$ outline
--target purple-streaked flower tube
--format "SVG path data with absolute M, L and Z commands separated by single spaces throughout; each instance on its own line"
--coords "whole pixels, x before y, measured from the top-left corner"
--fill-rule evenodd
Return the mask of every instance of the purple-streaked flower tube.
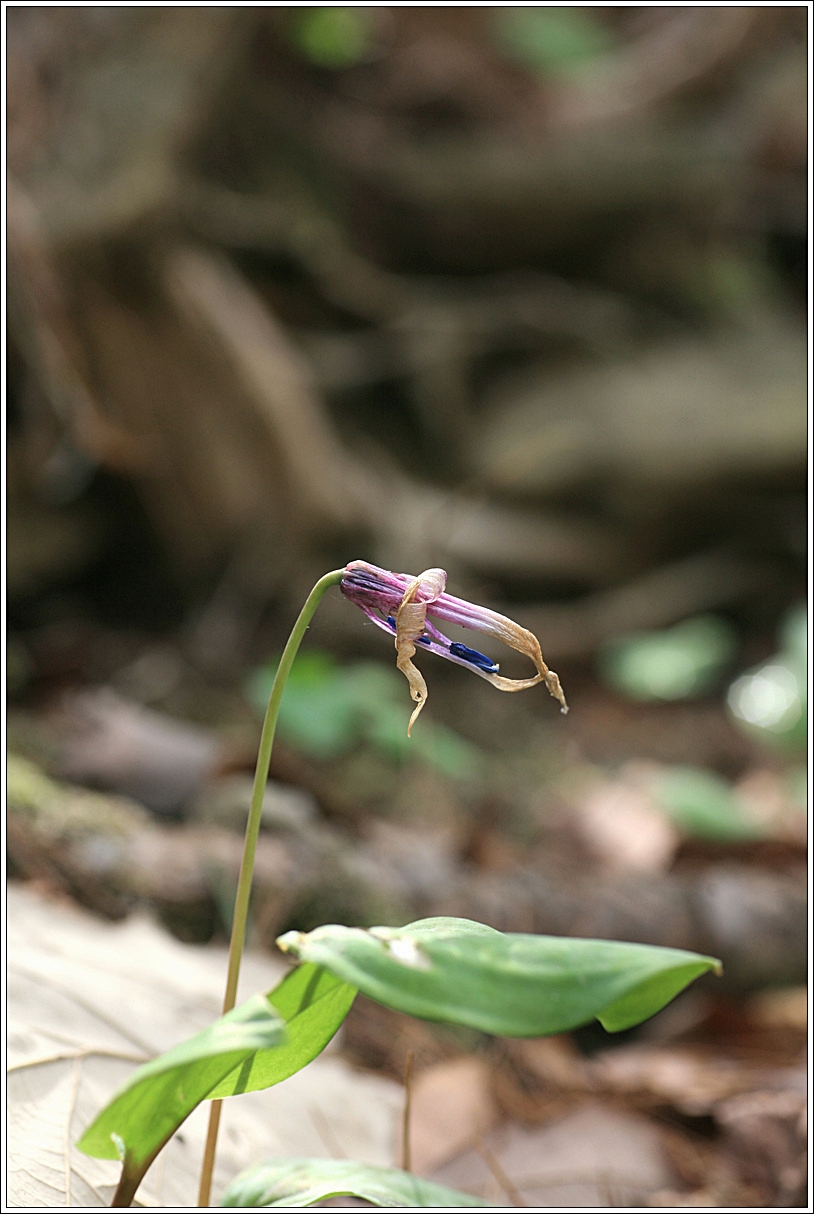
M 362 561 L 354 561 L 346 566 L 340 584 L 341 592 L 359 607 L 372 622 L 394 637 L 398 668 L 407 678 L 416 707 L 410 719 L 408 735 L 427 698 L 426 682 L 411 660 L 418 645 L 471 670 L 502 691 L 514 692 L 531 687 L 542 681 L 566 713 L 568 708 L 558 676 L 544 663 L 539 642 L 533 634 L 505 616 L 445 593 L 446 573 L 440 569 L 430 569 L 416 577 L 391 572 Z M 527 679 L 509 679 L 500 675 L 498 664 L 482 653 L 458 642 L 452 642 L 427 617 L 444 621 L 494 637 L 530 658 L 536 669 L 536 675 Z

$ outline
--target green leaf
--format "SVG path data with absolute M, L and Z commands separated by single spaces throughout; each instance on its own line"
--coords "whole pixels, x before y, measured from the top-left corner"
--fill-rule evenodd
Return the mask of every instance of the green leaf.
M 350 67 L 364 57 L 369 48 L 372 30 L 369 15 L 362 9 L 355 7 L 332 6 L 328 7 L 316 7 L 307 12 L 291 33 L 292 41 L 305 56 L 321 67 L 339 69 Z
M 404 762 L 416 757 L 452 779 L 464 780 L 476 777 L 482 770 L 482 755 L 472 744 L 441 723 L 434 721 L 424 722 L 422 730 L 415 729 L 409 738 L 405 726 L 405 704 L 401 685 L 398 703 L 383 704 L 365 724 L 364 737 L 387 757 Z
M 259 1050 L 268 1049 L 283 1039 L 285 1023 L 262 994 L 226 1014 L 207 1029 L 136 1070 L 84 1133 L 77 1145 L 84 1153 L 98 1158 L 123 1160 L 126 1172 L 132 1177 L 142 1176 L 162 1146 L 192 1111 L 231 1072 L 238 1069 Z
M 669 968 L 663 969 L 636 985 L 626 994 L 603 1009 L 596 1017 L 608 1032 L 618 1032 L 635 1026 L 659 1011 L 697 977 L 702 973 L 711 969 L 720 973 L 720 963 L 710 958 L 702 958 L 707 964 L 700 966 L 693 958 L 698 955 L 665 949 L 657 951 L 675 953 L 688 959 L 684 964 L 677 962 Z
M 743 841 L 763 837 L 764 830 L 746 815 L 728 783 L 722 777 L 701 769 L 679 766 L 670 769 L 655 780 L 653 790 L 657 801 L 680 826 L 695 836 L 721 841 Z
M 289 973 L 278 986 L 265 997 L 286 1021 L 285 1040 L 269 1049 L 260 1050 L 227 1076 L 208 1095 L 209 1100 L 270 1087 L 293 1075 L 320 1054 L 341 1026 L 357 993 L 355 989 L 328 971 L 312 964 L 302 964 Z
M 741 727 L 764 742 L 788 751 L 803 750 L 807 741 L 807 669 L 794 658 L 781 653 L 736 680 L 729 689 L 727 700 L 730 709 Z
M 360 743 L 367 743 L 387 758 L 399 762 L 419 759 L 454 779 L 466 779 L 478 774 L 482 758 L 475 746 L 441 724 L 424 719 L 421 730 L 408 737 L 409 700 L 403 678 L 394 668 L 375 662 L 358 662 L 340 667 L 329 654 L 311 651 L 299 655 L 294 663 L 281 704 L 279 720 L 280 735 L 303 752 L 319 759 L 330 759 L 345 753 Z M 257 671 L 248 683 L 248 695 L 258 710 L 264 712 L 276 669 L 276 664 Z
M 482 1199 L 423 1180 L 406 1171 L 370 1166 L 346 1160 L 302 1159 L 270 1160 L 243 1171 L 228 1187 L 221 1200 L 221 1206 L 243 1208 L 266 1207 L 299 1208 L 336 1196 L 352 1196 L 364 1199 L 378 1207 L 435 1208 L 475 1207 L 482 1208 L 491 1204 Z
M 710 688 L 734 652 L 735 638 L 733 631 L 725 621 L 713 616 L 703 616 L 685 621 L 673 628 L 664 631 L 634 633 L 617 638 L 603 647 L 599 658 L 600 671 L 608 683 L 631 698 L 646 701 L 672 701 L 702 694 Z
M 508 53 L 531 68 L 544 74 L 569 72 L 613 47 L 613 39 L 609 30 L 580 6 L 508 6 L 497 10 L 497 31 L 499 40 Z
M 289 973 L 271 993 L 256 996 L 199 1034 L 138 1069 L 84 1133 L 77 1147 L 90 1156 L 122 1160 L 132 1193 L 162 1146 L 202 1100 L 220 1098 L 269 1087 L 294 1074 L 319 1054 L 334 1035 L 347 1014 L 357 991 L 333 974 L 309 963 Z
M 293 665 L 281 704 L 278 726 L 281 736 L 306 753 L 320 759 L 333 757 L 347 751 L 359 738 L 361 708 L 359 690 L 330 656 L 316 651 L 299 654 Z M 264 713 L 276 671 L 276 663 L 257 672 L 250 681 L 248 689 L 251 701 Z
M 324 926 L 310 933 L 288 932 L 277 944 L 301 959 L 320 964 L 383 1005 L 429 1020 L 452 1022 L 493 1034 L 522 1037 L 560 1033 L 599 1017 L 613 1031 L 642 1021 L 655 1013 L 696 977 L 720 966 L 713 958 L 678 950 L 616 942 L 500 933 L 483 925 L 457 919 L 431 919 L 397 929 Z
M 804 671 L 806 667 L 808 651 L 808 612 L 806 603 L 800 603 L 791 608 L 784 616 L 779 629 L 779 638 L 783 652 L 791 659 L 796 661 Z

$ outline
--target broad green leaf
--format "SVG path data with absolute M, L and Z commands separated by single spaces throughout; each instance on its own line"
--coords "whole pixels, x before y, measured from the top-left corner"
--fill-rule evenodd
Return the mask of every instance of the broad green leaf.
M 135 1185 L 162 1146 L 198 1104 L 231 1072 L 239 1068 L 259 1050 L 267 1049 L 282 1040 L 286 1025 L 265 996 L 259 995 L 227 1014 L 204 1031 L 136 1070 L 85 1132 L 77 1145 L 84 1153 L 98 1158 L 123 1160 L 127 1174 Z
M 634 633 L 614 639 L 603 647 L 599 658 L 600 671 L 608 683 L 631 698 L 646 701 L 672 701 L 702 694 L 710 688 L 734 652 L 735 637 L 730 625 L 716 616 L 703 616 L 687 620 L 670 629 L 659 631 Z
M 270 994 L 257 996 L 229 1013 L 200 1034 L 138 1069 L 82 1136 L 77 1146 L 85 1153 L 96 1157 L 122 1160 L 133 1192 L 162 1145 L 202 1100 L 220 1098 L 273 1086 L 308 1064 L 324 1049 L 346 1016 L 357 991 L 335 975 L 310 963 L 293 970 Z
M 78 1144 L 85 1153 L 104 1158 L 121 1158 L 123 1149 L 138 1159 L 148 1156 L 159 1133 L 162 1143 L 203 1099 L 214 1099 L 270 1087 L 297 1072 L 321 1053 L 343 1022 L 357 991 L 322 968 L 307 963 L 290 972 L 272 992 L 258 996 L 226 1015 L 199 1035 L 139 1068 L 86 1132 Z M 150 1124 L 149 1139 L 140 1147 L 144 1120 Z
M 208 1095 L 209 1100 L 270 1087 L 296 1073 L 321 1053 L 342 1024 L 356 995 L 356 990 L 330 972 L 315 965 L 304 964 L 291 971 L 276 988 L 265 996 L 286 1022 L 285 1040 L 267 1049 L 259 1050 L 218 1084 Z
M 655 780 L 653 790 L 657 801 L 680 826 L 695 836 L 721 841 L 743 841 L 762 837 L 764 830 L 747 816 L 729 785 L 722 777 L 701 769 L 677 766 L 668 770 Z
M 310 933 L 289 932 L 277 941 L 282 950 L 326 968 L 383 1005 L 426 1019 L 451 1022 L 493 1034 L 522 1037 L 561 1033 L 598 1017 L 612 1031 L 631 1026 L 653 1015 L 699 974 L 721 968 L 715 959 L 679 950 L 616 942 L 501 933 L 467 920 L 433 918 L 398 929 L 324 926 Z
M 229 1185 L 221 1200 L 222 1207 L 254 1208 L 259 1207 L 300 1208 L 334 1196 L 352 1196 L 364 1199 L 379 1207 L 426 1208 L 485 1207 L 492 1203 L 421 1179 L 406 1171 L 370 1166 L 346 1160 L 304 1159 L 272 1160 L 246 1170 Z

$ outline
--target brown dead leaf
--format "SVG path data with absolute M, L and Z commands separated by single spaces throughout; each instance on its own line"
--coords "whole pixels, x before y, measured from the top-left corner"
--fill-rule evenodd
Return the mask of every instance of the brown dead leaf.
M 411 1103 L 411 1157 L 413 1170 L 420 1175 L 427 1175 L 472 1144 L 496 1122 L 497 1112 L 490 1092 L 489 1067 L 485 1060 L 476 1056 L 467 1056 L 438 1063 L 420 1073 L 413 1084 Z
M 804 805 L 795 803 L 787 779 L 780 772 L 757 768 L 746 773 L 735 786 L 735 791 L 753 819 L 760 824 L 771 838 L 805 846 L 807 835 L 807 818 Z
M 748 1015 L 755 1025 L 772 1029 L 783 1029 L 806 1033 L 808 1025 L 808 993 L 805 985 L 787 988 L 762 992 L 751 999 L 748 1006 Z
M 469 1150 L 435 1172 L 432 1179 L 479 1195 L 492 1202 L 514 1204 L 518 1196 L 527 1207 L 565 1209 L 572 1206 L 645 1205 L 649 1194 L 668 1187 L 674 1178 L 655 1129 L 645 1118 L 615 1109 L 594 1100 L 549 1126 L 531 1129 L 508 1123 L 483 1136 L 483 1151 Z M 497 1168 L 486 1162 L 492 1155 L 497 1162 Z M 507 1193 L 503 1174 L 513 1188 Z
M 806 1204 L 807 1156 L 807 1106 L 805 1074 L 801 1072 L 799 1089 L 753 1091 L 734 1096 L 717 1107 L 715 1116 L 741 1165 L 745 1177 L 767 1186 L 776 1197 L 772 1204 L 779 1206 L 797 1206 Z
M 568 1035 L 559 1035 L 550 1037 L 531 1039 L 521 1039 L 514 1043 L 518 1047 L 518 1051 L 527 1067 L 542 1080 L 551 1086 L 566 1090 L 582 1091 L 590 1089 L 591 1083 L 584 1063 Z
M 652 797 L 636 778 L 603 782 L 592 789 L 577 807 L 577 828 L 584 842 L 595 857 L 611 870 L 634 870 L 646 872 L 662 872 L 669 868 L 680 842 L 679 833 L 664 813 L 655 806 Z
M 586 1064 L 582 1061 L 568 1035 L 547 1038 L 504 1041 L 492 1075 L 492 1090 L 497 1103 L 506 1116 L 513 1120 L 529 1123 L 549 1122 L 568 1113 L 579 1095 L 591 1090 L 592 1083 Z
M 72 1144 L 141 1060 L 166 1049 L 212 1023 L 220 1015 L 227 949 L 181 945 L 145 918 L 134 916 L 117 926 L 101 922 L 67 902 L 48 902 L 32 889 L 13 884 L 8 889 L 9 1108 L 7 1118 L 10 1206 L 29 1208 L 108 1206 L 121 1169 L 116 1163 L 84 1157 Z M 390 1165 L 403 1094 L 398 1085 L 381 1077 L 359 1074 L 331 1052 L 276 1087 L 225 1102 L 215 1181 L 218 1192 L 240 1169 L 268 1155 L 332 1155 L 335 1142 L 345 1155 L 373 1164 Z M 174 1135 L 149 1172 L 139 1194 L 140 1204 L 160 1208 L 187 1208 L 194 1200 L 209 1111 L 201 1104 Z M 244 958 L 239 999 L 275 986 L 285 968 L 270 957 L 249 953 Z
M 749 1088 L 755 1079 L 753 1068 L 723 1057 L 713 1057 L 689 1047 L 665 1048 L 637 1044 L 605 1051 L 592 1062 L 591 1071 L 598 1086 L 605 1092 L 644 1097 L 665 1103 L 688 1115 L 698 1116 L 708 1113 L 718 1101 Z

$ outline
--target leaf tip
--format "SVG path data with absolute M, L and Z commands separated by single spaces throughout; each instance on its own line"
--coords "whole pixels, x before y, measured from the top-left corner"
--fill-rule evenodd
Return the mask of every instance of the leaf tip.
M 296 956 L 305 938 L 305 934 L 296 930 L 291 930 L 278 937 L 275 942 L 278 948 L 284 953 L 291 953 Z

